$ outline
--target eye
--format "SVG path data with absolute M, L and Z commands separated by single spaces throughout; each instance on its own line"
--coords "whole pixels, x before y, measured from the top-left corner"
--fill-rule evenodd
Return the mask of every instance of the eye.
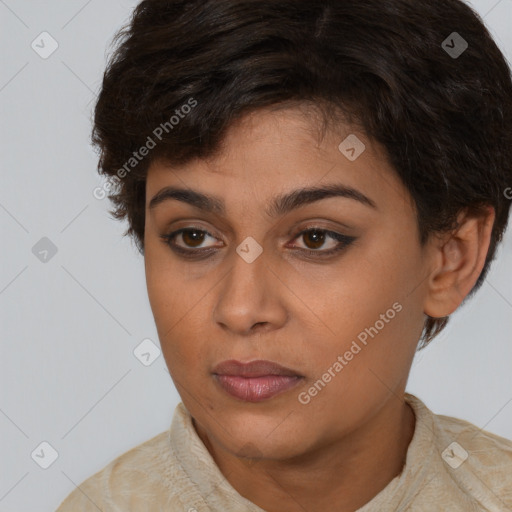
M 300 249 L 307 253 L 319 256 L 324 256 L 336 253 L 342 250 L 352 243 L 356 238 L 320 228 L 313 227 L 302 231 L 296 235 L 294 241 L 302 237 L 306 245 L 306 249 Z M 331 239 L 330 248 L 320 250 L 326 243 L 327 239 Z
M 314 257 L 323 257 L 332 255 L 344 249 L 353 242 L 357 238 L 320 228 L 314 227 L 303 230 L 294 236 L 293 241 L 302 237 L 306 243 L 306 248 L 291 246 L 301 252 Z M 216 250 L 215 245 L 201 247 L 209 237 L 214 240 L 218 239 L 206 230 L 190 226 L 161 236 L 164 242 L 175 252 L 189 258 L 194 258 L 207 257 Z M 320 250 L 330 238 L 331 242 L 330 247 Z M 183 245 L 178 244 L 181 241 Z
M 171 233 L 162 235 L 161 237 L 165 242 L 168 245 L 177 252 L 182 254 L 189 255 L 195 252 L 204 252 L 205 247 L 200 247 L 208 237 L 209 237 L 215 240 L 216 238 L 208 232 L 204 230 L 190 226 Z M 177 244 L 176 240 L 180 239 L 185 245 L 185 247 Z M 210 253 L 211 246 L 206 248 Z M 186 248 L 192 248 L 192 250 Z

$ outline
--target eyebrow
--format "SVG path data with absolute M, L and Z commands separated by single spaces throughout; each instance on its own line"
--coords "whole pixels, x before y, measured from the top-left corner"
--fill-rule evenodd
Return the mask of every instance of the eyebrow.
M 361 192 L 354 188 L 340 184 L 328 184 L 322 186 L 297 189 L 285 194 L 278 195 L 271 199 L 267 206 L 265 213 L 270 217 L 282 216 L 301 207 L 327 198 L 338 197 L 355 200 L 371 208 L 378 209 L 375 202 Z M 177 200 L 191 205 L 199 209 L 215 214 L 224 215 L 226 210 L 224 201 L 220 198 L 208 195 L 189 189 L 176 188 L 170 186 L 162 189 L 154 195 L 149 204 L 149 210 L 168 200 Z

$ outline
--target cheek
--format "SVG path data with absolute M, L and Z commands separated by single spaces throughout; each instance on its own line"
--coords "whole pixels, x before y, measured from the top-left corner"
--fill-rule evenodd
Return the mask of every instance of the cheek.
M 373 255 L 362 250 L 352 254 L 339 265 L 332 266 L 328 271 L 322 270 L 322 274 L 318 271 L 313 270 L 291 282 L 290 288 L 298 290 L 305 309 L 310 311 L 312 318 L 317 317 L 319 326 L 323 325 L 325 332 L 332 339 L 340 338 L 345 340 L 356 336 L 359 331 L 375 323 L 381 313 L 392 307 L 393 303 L 403 298 L 407 278 L 402 267 L 391 260 L 386 260 L 382 253 Z
M 396 249 L 397 245 L 384 238 L 371 244 L 375 249 L 361 247 L 344 260 L 338 270 L 334 269 L 327 278 L 312 274 L 301 284 L 301 299 L 317 317 L 315 324 L 317 333 L 309 338 L 322 340 L 313 346 L 304 347 L 304 354 L 321 375 L 334 365 L 339 355 L 344 359 L 342 372 L 354 384 L 361 385 L 373 381 L 378 383 L 370 368 L 387 380 L 400 373 L 400 369 L 406 369 L 415 349 L 415 342 L 421 333 L 423 316 L 418 297 L 410 293 L 416 284 L 414 278 L 421 273 L 418 267 L 420 262 L 416 247 L 403 244 L 399 253 Z
M 183 277 L 174 267 L 165 246 L 159 247 L 157 242 L 149 241 L 145 246 L 145 268 L 148 297 L 162 348 L 163 354 L 168 364 L 178 365 L 186 359 L 193 356 L 190 351 L 194 349 L 194 344 L 179 343 L 180 340 L 190 339 L 191 334 L 190 330 L 194 325 L 189 318 L 201 294 L 201 290 L 192 286 L 184 286 Z

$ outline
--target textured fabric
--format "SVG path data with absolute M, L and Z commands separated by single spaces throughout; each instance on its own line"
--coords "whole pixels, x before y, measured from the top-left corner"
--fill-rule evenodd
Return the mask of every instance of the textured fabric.
M 415 431 L 407 452 L 406 462 L 401 474 L 395 477 L 378 495 L 356 512 L 477 512 L 512 512 L 512 441 L 482 430 L 464 420 L 433 414 L 418 397 L 405 393 L 405 399 L 413 408 L 416 418 Z M 126 452 L 84 482 L 64 500 L 56 512 L 165 512 L 231 512 L 235 511 L 266 512 L 240 495 L 225 479 L 193 427 L 191 416 L 181 402 L 175 410 L 170 429 Z

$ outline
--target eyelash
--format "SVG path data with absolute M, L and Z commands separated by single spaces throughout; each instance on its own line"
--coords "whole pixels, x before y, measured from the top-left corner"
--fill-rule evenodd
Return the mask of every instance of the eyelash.
M 307 233 L 314 232 L 318 232 L 328 236 L 333 239 L 339 242 L 339 245 L 333 249 L 327 250 L 315 250 L 298 248 L 298 250 L 308 255 L 317 258 L 329 257 L 343 250 L 353 243 L 357 238 L 345 235 L 332 231 L 317 227 L 310 227 L 301 231 L 294 236 L 293 240 L 298 238 Z M 184 232 L 196 232 L 203 233 L 213 238 L 216 238 L 212 234 L 205 230 L 193 226 L 189 226 L 167 234 L 160 235 L 166 245 L 167 245 L 175 252 L 186 258 L 192 259 L 194 258 L 198 259 L 202 256 L 207 257 L 215 251 L 215 248 L 191 249 L 185 249 L 175 244 L 174 239 Z

